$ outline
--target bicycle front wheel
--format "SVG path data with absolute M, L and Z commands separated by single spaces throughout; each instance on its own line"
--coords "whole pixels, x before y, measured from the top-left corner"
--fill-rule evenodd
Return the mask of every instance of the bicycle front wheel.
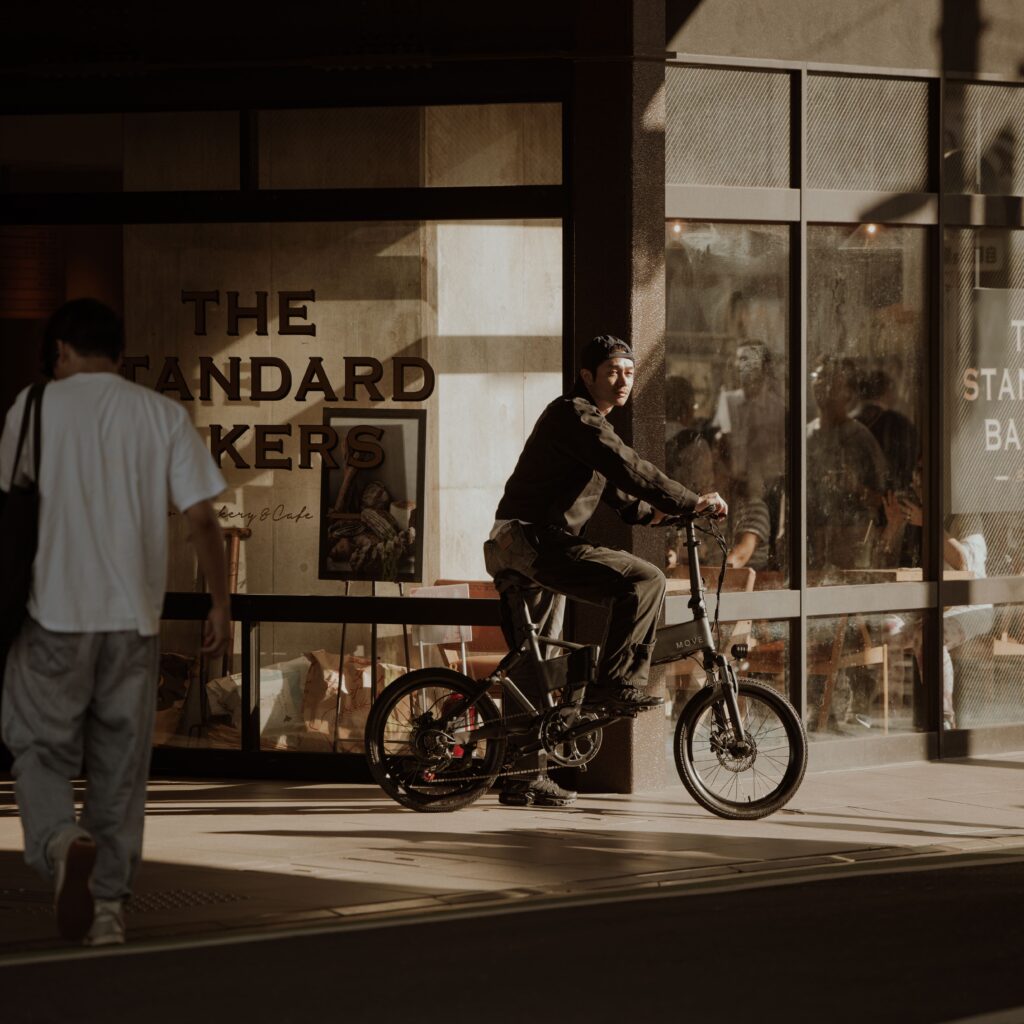
M 366 753 L 372 776 L 385 792 L 403 806 L 422 812 L 452 811 L 470 804 L 490 789 L 504 762 L 506 742 L 504 736 L 475 737 L 478 729 L 501 718 L 495 703 L 485 694 L 469 706 L 478 689 L 471 679 L 449 670 L 428 668 L 410 672 L 392 682 L 375 701 L 366 725 Z
M 798 714 L 786 698 L 766 684 L 744 679 L 739 681 L 738 703 L 746 736 L 743 743 L 736 742 L 724 698 L 716 688 L 707 687 L 698 692 L 683 709 L 675 732 L 674 749 L 676 765 L 685 788 L 702 807 L 721 817 L 736 819 L 756 819 L 769 815 L 784 806 L 796 792 L 806 771 L 807 739 Z

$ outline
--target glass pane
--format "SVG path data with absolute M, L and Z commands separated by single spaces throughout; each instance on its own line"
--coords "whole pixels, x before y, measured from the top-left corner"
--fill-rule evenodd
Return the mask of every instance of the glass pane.
M 0 190 L 7 192 L 90 192 L 119 191 L 122 186 L 123 162 L 123 119 L 121 114 L 97 114 L 93 115 L 0 115 Z
M 727 651 L 734 644 L 742 643 L 748 645 L 748 659 L 735 663 L 739 676 L 768 684 L 788 697 L 789 693 L 789 654 L 790 626 L 786 620 L 745 620 L 733 623 L 722 623 L 718 645 L 720 650 Z M 705 682 L 704 671 L 694 658 L 685 658 L 665 665 L 666 702 L 664 711 L 667 721 L 667 739 L 671 756 L 674 730 L 683 706 Z
M 672 221 L 666 228 L 667 377 L 666 384 L 666 466 L 669 474 L 698 492 L 716 488 L 732 505 L 727 525 L 731 565 L 753 575 L 753 583 L 737 582 L 738 589 L 782 588 L 788 584 L 788 535 L 786 527 L 790 229 L 784 225 L 752 225 Z M 686 554 L 680 536 L 668 536 L 667 566 L 681 566 Z M 701 561 L 720 561 L 716 548 L 704 545 Z
M 1024 571 L 1024 472 L 1021 468 L 1021 437 L 1024 421 L 1024 232 L 1003 230 L 947 230 L 945 288 L 947 465 L 950 485 L 946 497 L 945 577 L 951 578 L 1017 575 Z
M 265 750 L 363 754 L 366 722 L 373 701 L 388 684 L 412 669 L 431 667 L 465 671 L 475 678 L 487 677 L 507 651 L 500 627 L 445 625 L 264 623 L 260 625 L 260 748 Z M 466 582 L 412 589 L 411 594 L 430 598 L 471 597 L 497 600 L 497 595 L 490 583 Z
M 808 677 L 806 727 L 812 740 L 860 738 L 925 730 L 926 704 L 920 667 L 923 612 L 901 612 L 881 615 L 852 614 L 808 619 L 807 668 Z
M 557 222 L 419 223 L 390 222 L 357 224 L 149 225 L 124 228 L 125 316 L 133 378 L 184 404 L 205 439 L 218 450 L 229 489 L 216 505 L 224 527 L 236 529 L 238 592 L 289 594 L 338 594 L 343 580 L 354 580 L 357 593 L 369 593 L 368 580 L 488 579 L 481 555 L 505 481 L 540 410 L 561 391 L 561 225 Z M 173 518 L 169 590 L 192 591 L 196 564 L 180 516 Z M 489 427 L 467 434 L 467 423 Z
M 124 119 L 124 191 L 225 190 L 238 189 L 240 185 L 239 132 L 239 114 L 235 111 L 211 112 L 127 114 Z
M 925 229 L 865 224 L 856 226 L 812 226 L 808 231 L 808 319 L 807 500 L 808 572 L 811 585 L 886 582 L 922 579 L 922 532 L 924 493 L 920 462 L 925 424 L 925 372 L 928 334 L 927 234 Z
M 928 183 L 928 85 L 926 81 L 811 74 L 808 79 L 808 185 L 813 188 L 894 191 L 926 191 Z
M 161 650 L 156 714 L 153 743 L 157 746 L 199 748 L 239 749 L 241 744 L 241 630 L 238 623 L 233 623 L 229 653 L 215 658 L 204 657 L 200 652 L 203 622 L 166 621 L 161 624 Z
M 74 115 L 13 115 L 0 117 L 0 192 L 80 192 L 173 190 L 223 190 L 239 188 L 239 114 L 234 111 L 218 112 Z
M 562 129 L 560 104 L 496 104 L 471 106 L 359 108 L 263 111 L 259 114 L 260 185 L 266 189 L 560 184 L 561 178 Z
M 260 648 L 260 748 L 265 750 L 352 753 L 362 754 L 366 719 L 375 694 L 408 670 L 404 640 L 409 631 L 397 625 L 288 623 L 262 623 L 259 630 Z M 374 627 L 376 631 L 376 664 L 372 660 Z
M 946 608 L 943 618 L 944 633 L 942 706 L 944 727 L 971 728 L 1024 723 L 1024 605 L 974 605 Z
M 496 104 L 476 106 L 457 105 L 425 108 L 425 185 L 432 186 L 529 185 L 560 184 L 562 180 L 562 113 L 560 104 Z

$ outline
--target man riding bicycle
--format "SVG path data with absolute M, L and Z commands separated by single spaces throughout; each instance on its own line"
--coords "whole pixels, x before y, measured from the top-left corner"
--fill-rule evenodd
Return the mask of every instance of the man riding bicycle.
M 660 471 L 623 442 L 605 416 L 613 409 L 626 405 L 633 385 L 635 357 L 627 342 L 607 334 L 592 339 L 583 350 L 578 384 L 569 395 L 557 398 L 543 411 L 526 443 L 497 508 L 496 521 L 484 548 L 485 564 L 504 600 L 508 582 L 502 573 L 512 571 L 531 580 L 538 588 L 527 595 L 533 620 L 548 619 L 546 633 L 555 636 L 565 596 L 608 609 L 608 625 L 595 683 L 588 688 L 587 701 L 626 711 L 642 710 L 662 704 L 664 699 L 645 692 L 656 630 L 665 593 L 665 577 L 659 568 L 626 551 L 589 544 L 581 535 L 602 500 L 631 525 L 657 525 L 666 517 L 686 512 L 706 512 L 719 517 L 727 515 L 727 503 L 716 493 L 698 495 Z M 505 784 L 502 803 L 535 803 L 564 806 L 576 797 L 545 777 L 542 763 L 536 779 Z M 509 615 L 503 614 L 504 629 L 510 645 L 515 643 Z

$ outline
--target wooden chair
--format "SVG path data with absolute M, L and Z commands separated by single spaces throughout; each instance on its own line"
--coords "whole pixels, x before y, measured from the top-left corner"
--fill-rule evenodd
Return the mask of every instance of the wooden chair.
M 1009 637 L 1008 630 L 1003 630 L 1001 637 L 993 639 L 993 657 L 1019 657 L 1024 656 L 1024 643 L 1016 639 Z
M 857 630 L 862 646 L 858 649 L 844 653 L 849 615 L 843 615 L 838 618 L 836 630 L 829 654 L 823 658 L 810 648 L 808 654 L 808 675 L 824 676 L 825 681 L 817 717 L 817 728 L 822 731 L 826 728 L 839 671 L 855 667 L 881 667 L 883 709 L 883 734 L 889 734 L 889 689 L 888 662 L 889 650 L 886 644 L 875 644 L 872 638 L 866 622 L 862 616 L 854 616 Z
M 448 643 L 437 645 L 445 666 L 477 679 L 484 678 L 493 672 L 508 650 L 501 628 L 497 626 L 472 626 L 471 638 L 463 643 Z M 437 579 L 434 586 L 463 585 L 468 586 L 468 596 L 473 599 L 498 600 L 498 594 L 491 580 L 471 580 Z

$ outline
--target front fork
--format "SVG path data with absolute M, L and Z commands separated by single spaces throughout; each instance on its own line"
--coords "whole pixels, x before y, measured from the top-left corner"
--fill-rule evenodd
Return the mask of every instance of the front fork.
M 709 672 L 714 672 L 716 680 L 715 685 L 720 691 L 724 699 L 725 713 L 723 714 L 722 703 L 714 703 L 713 712 L 717 724 L 721 729 L 730 728 L 736 743 L 745 743 L 746 737 L 738 701 L 738 680 L 735 670 L 722 654 L 715 654 L 708 660 L 712 663 L 704 665 Z

